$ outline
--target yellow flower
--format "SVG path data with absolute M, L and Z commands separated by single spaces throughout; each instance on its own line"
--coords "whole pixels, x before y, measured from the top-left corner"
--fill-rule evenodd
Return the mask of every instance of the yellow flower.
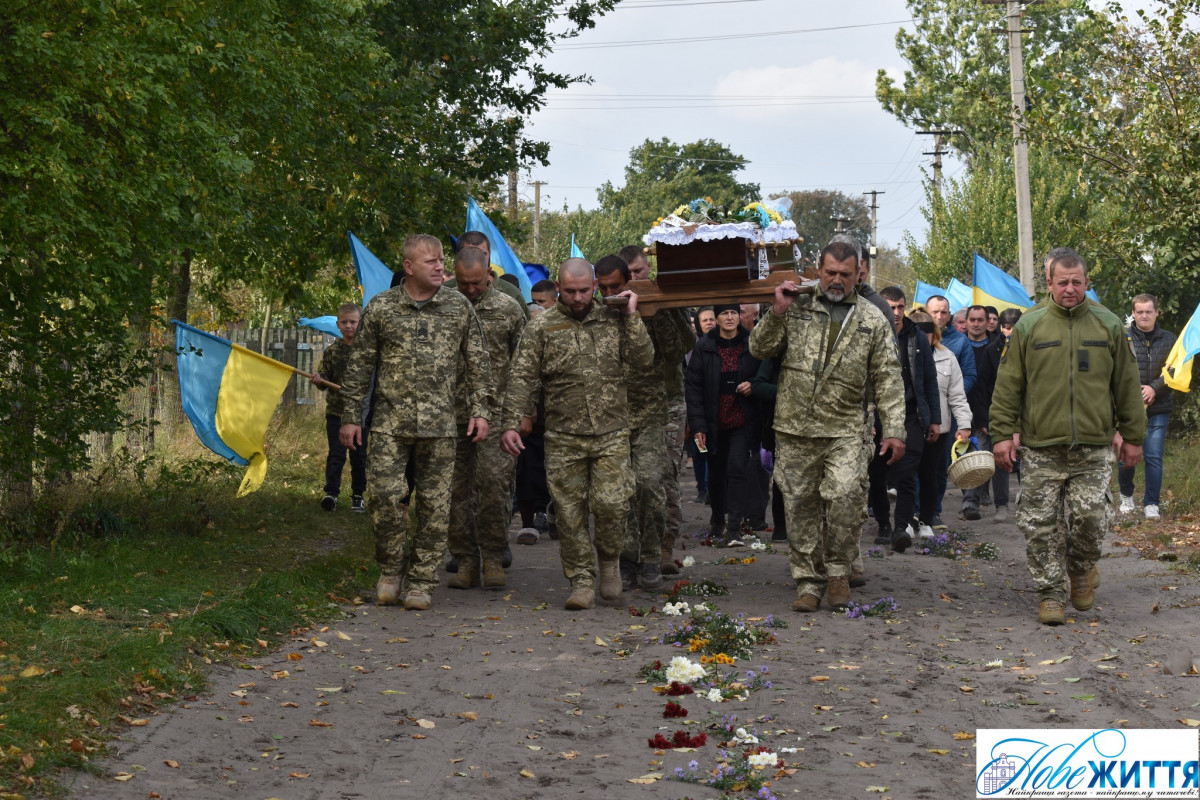
M 749 557 L 741 559 L 740 563 L 745 565 L 755 563 L 756 559 L 755 557 Z
M 689 652 L 694 652 L 698 651 L 708 644 L 709 640 L 699 637 L 694 637 L 689 640 Z

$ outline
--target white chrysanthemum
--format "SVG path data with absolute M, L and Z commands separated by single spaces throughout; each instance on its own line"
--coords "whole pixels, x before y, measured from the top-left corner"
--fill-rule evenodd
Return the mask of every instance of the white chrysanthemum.
M 685 613 L 690 613 L 690 609 L 687 603 L 683 601 L 675 603 L 668 603 L 663 606 L 662 613 L 667 616 L 679 616 Z
M 745 728 L 740 727 L 736 729 L 734 739 L 739 744 L 756 744 L 760 742 L 756 735 L 747 732 Z
M 780 752 L 786 754 L 793 754 L 798 752 L 797 748 L 791 747 L 783 747 L 785 748 L 780 748 Z
M 708 700 L 712 702 L 723 702 L 724 698 L 720 690 L 716 688 L 712 688 L 703 696 Z
M 1003 661 L 999 659 L 988 662 L 985 666 L 988 667 L 1003 667 Z
M 687 556 L 683 559 L 682 563 L 684 567 L 691 567 L 695 565 L 695 560 L 693 556 Z
M 763 550 L 767 549 L 767 545 L 761 541 L 755 541 L 750 545 L 750 549 L 755 550 Z
M 666 670 L 666 678 L 670 681 L 676 681 L 680 683 L 690 683 L 706 675 L 704 667 L 681 656 L 675 656 Z
M 768 752 L 763 753 L 758 753 L 748 756 L 747 761 L 752 767 L 759 768 L 774 766 L 778 760 L 778 756 L 774 753 Z
M 693 614 L 697 613 L 706 612 L 709 610 L 705 603 L 697 603 L 691 610 Z

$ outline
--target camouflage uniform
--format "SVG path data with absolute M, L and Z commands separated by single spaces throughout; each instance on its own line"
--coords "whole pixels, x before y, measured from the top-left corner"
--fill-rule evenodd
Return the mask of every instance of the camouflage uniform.
M 668 470 L 668 455 L 664 432 L 667 421 L 667 397 L 664 367 L 669 363 L 680 363 L 690 346 L 674 323 L 674 315 L 663 309 L 650 318 L 648 329 L 654 348 L 654 366 L 651 370 L 638 369 L 626 362 L 625 369 L 630 429 L 630 445 L 634 482 L 634 499 L 628 521 L 622 557 L 632 563 L 660 563 L 666 522 L 666 499 L 664 483 Z
M 512 488 L 515 460 L 501 449 L 499 431 L 481 443 L 474 443 L 465 434 L 469 420 L 465 381 L 465 363 L 460 363 L 460 381 L 456 401 L 458 432 L 451 492 L 448 550 L 463 563 L 466 559 L 501 560 L 507 541 L 507 529 L 511 511 Z M 488 419 L 499 420 L 499 404 L 504 397 L 511 357 L 516 348 L 526 321 L 516 302 L 492 287 L 472 304 L 483 330 L 487 344 L 491 369 L 493 403 Z
M 872 306 L 860 308 L 852 292 L 844 299 L 849 310 L 829 345 L 834 322 L 828 300 L 821 294 L 799 297 L 782 317 L 770 311 L 750 333 L 750 354 L 764 360 L 783 352 L 775 411 L 776 453 L 775 478 L 784 500 L 791 572 L 799 594 L 823 595 L 827 577 L 848 577 L 857 552 L 865 496 L 862 477 L 864 450 L 861 422 L 863 396 L 868 378 L 876 390 L 884 438 L 904 439 L 904 389 L 891 326 Z
M 666 520 L 661 549 L 664 562 L 668 559 L 682 527 L 682 514 L 679 475 L 683 462 L 687 414 L 683 375 L 683 359 L 695 343 L 696 335 L 688 314 L 685 309 L 667 309 L 664 313 L 669 314 L 685 346 L 684 354 L 673 360 L 664 359 L 662 364 L 667 398 L 667 420 L 664 430 L 664 437 L 667 450 L 666 472 L 664 476 L 664 484 L 666 507 Z
M 488 418 L 491 379 L 488 355 L 480 324 L 468 300 L 457 291 L 442 287 L 424 304 L 411 300 L 403 284 L 376 295 L 364 311 L 342 387 L 344 402 L 342 424 L 362 425 L 361 405 L 374 371 L 377 375 L 373 398 L 372 451 L 368 472 L 373 498 L 371 514 L 377 557 L 383 576 L 407 577 L 407 590 L 431 591 L 438 585 L 437 568 L 446 544 L 450 505 L 450 489 L 457 429 L 454 412 L 461 360 L 469 417 Z M 402 501 L 409 488 L 404 476 L 410 460 L 414 463 L 415 523 L 406 559 L 407 510 Z
M 1117 429 L 1130 444 L 1141 444 L 1146 434 L 1146 419 L 1137 364 L 1127 346 L 1122 321 L 1102 306 L 1087 301 L 1068 310 L 1049 300 L 1021 316 L 1002 354 L 988 419 L 993 442 L 1001 442 L 1021 433 L 1022 484 L 1016 521 L 1026 540 L 1029 570 L 1042 600 L 1066 600 L 1065 576 L 1085 577 L 1100 557 L 1102 542 L 1112 518 L 1109 489 L 1113 460 L 1110 444 Z
M 606 560 L 619 557 L 633 486 L 630 472 L 629 413 L 625 380 L 625 365 L 644 372 L 653 368 L 654 348 L 641 317 L 624 315 L 595 302 L 581 321 L 574 318 L 561 301 L 527 325 L 513 359 L 502 415 L 501 431 L 516 430 L 520 418 L 526 414 L 540 384 L 544 393 L 546 414 L 546 467 L 548 487 L 555 506 L 564 574 L 574 587 L 594 587 L 597 555 Z M 595 551 L 589 539 L 587 520 L 588 505 L 595 517 Z
M 350 453 L 339 439 L 342 411 L 344 405 L 342 395 L 338 390 L 331 390 L 325 382 L 317 384 L 318 389 L 326 393 L 326 429 L 328 448 L 326 463 L 324 493 L 336 498 L 340 492 L 343 470 L 348 455 L 351 463 L 351 495 L 361 496 L 366 489 L 367 431 L 363 430 L 363 444 Z M 340 385 L 348 364 L 352 347 L 343 339 L 338 339 L 325 350 L 317 371 L 325 381 Z

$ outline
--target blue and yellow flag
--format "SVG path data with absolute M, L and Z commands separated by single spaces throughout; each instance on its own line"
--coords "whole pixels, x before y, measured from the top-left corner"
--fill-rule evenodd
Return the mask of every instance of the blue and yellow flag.
M 263 440 L 269 423 L 293 371 L 290 366 L 173 319 L 176 329 L 177 371 L 183 409 L 201 441 L 216 454 L 233 462 L 248 467 L 237 493 L 240 497 L 257 490 L 265 477 L 267 465 Z
M 992 306 L 999 310 L 1013 308 L 1021 310 L 1030 308 L 1033 304 L 1024 288 L 1016 278 L 987 261 L 976 253 L 974 257 L 973 298 L 973 305 Z
M 1195 356 L 1200 353 L 1200 307 L 1199 305 L 1179 335 L 1165 363 L 1162 375 L 1165 382 L 1170 388 L 1183 392 L 1190 391 L 1191 372 Z
M 577 246 L 574 232 L 571 235 L 571 257 L 576 258 L 587 259 L 582 250 Z
M 362 294 L 362 307 L 365 308 L 370 300 L 377 294 L 390 288 L 394 273 L 377 257 L 351 232 L 347 231 L 357 275 Z
M 956 278 L 952 278 L 947 287 L 945 294 L 949 303 L 950 312 L 953 314 L 962 309 L 966 308 L 974 303 L 974 295 L 972 287 L 963 283 Z
M 931 296 L 946 296 L 946 290 L 919 280 L 917 282 L 913 300 L 914 304 L 923 306 Z
M 469 197 L 465 231 L 480 231 L 489 239 L 492 265 L 501 269 L 505 273 L 513 275 L 518 279 L 520 291 L 526 302 L 531 302 L 531 283 L 522 263 L 474 199 Z
M 340 338 L 344 338 L 340 330 L 337 326 L 337 316 L 333 315 L 326 315 L 315 318 L 300 317 L 297 324 Z

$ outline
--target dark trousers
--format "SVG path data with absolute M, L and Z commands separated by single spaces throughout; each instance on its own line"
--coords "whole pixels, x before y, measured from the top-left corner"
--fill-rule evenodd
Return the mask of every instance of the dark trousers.
M 926 442 L 917 467 L 919 487 L 919 504 L 920 508 L 919 517 L 921 522 L 931 526 L 938 506 L 938 483 L 937 478 L 942 462 L 942 454 L 946 439 L 951 438 L 949 434 L 942 433 L 934 442 Z
M 890 451 L 883 456 L 875 455 L 867 469 L 870 483 L 869 500 L 876 521 L 882 528 L 887 525 L 889 519 L 894 519 L 893 530 L 902 533 L 912 520 L 916 501 L 916 479 L 917 469 L 925 445 L 923 428 L 917 420 L 906 421 L 906 453 L 900 460 L 889 466 Z M 889 486 L 897 490 L 896 502 L 893 516 L 887 491 Z
M 341 418 L 337 416 L 326 416 L 326 428 L 329 452 L 327 456 L 324 493 L 336 497 L 340 491 L 343 470 L 348 454 L 351 466 L 351 495 L 362 496 L 366 489 L 367 431 L 363 430 L 363 443 L 351 452 L 339 440 Z
M 687 444 L 688 450 L 691 455 L 695 480 L 698 494 L 708 490 L 708 459 L 706 453 L 701 453 L 696 447 L 694 439 L 690 439 Z
M 532 527 L 534 514 L 545 511 L 550 502 L 546 478 L 544 432 L 540 429 L 521 439 L 526 447 L 517 459 L 515 492 L 523 527 Z
M 747 433 L 744 427 L 718 431 L 708 442 L 709 491 L 711 510 L 710 527 L 714 533 L 728 521 L 727 529 L 731 538 L 739 535 L 746 502 L 745 477 L 748 455 Z

